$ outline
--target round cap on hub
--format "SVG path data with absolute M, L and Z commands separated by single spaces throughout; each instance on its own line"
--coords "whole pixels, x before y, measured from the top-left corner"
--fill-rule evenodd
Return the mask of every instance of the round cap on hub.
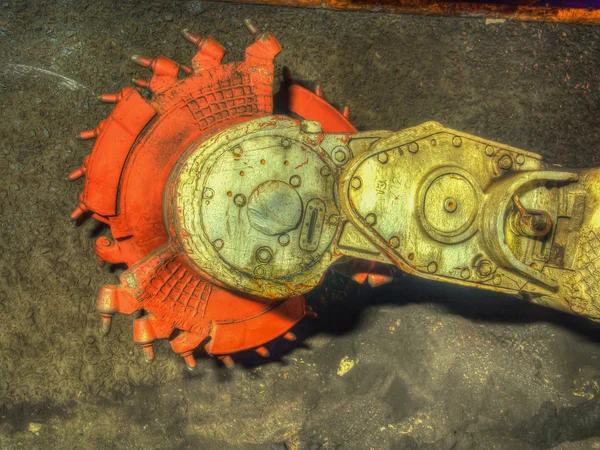
M 302 202 L 300 197 L 294 188 L 288 184 L 281 181 L 271 180 L 262 183 L 252 191 L 248 201 L 248 218 L 251 226 L 264 234 L 271 236 L 280 235 L 289 231 L 297 227 L 302 216 Z

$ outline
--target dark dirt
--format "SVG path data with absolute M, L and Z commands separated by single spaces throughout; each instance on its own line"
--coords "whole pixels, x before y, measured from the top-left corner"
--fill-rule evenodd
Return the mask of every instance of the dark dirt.
M 317 321 L 303 321 L 295 331 L 303 343 L 274 342 L 266 365 L 244 354 L 233 372 L 205 359 L 192 374 L 166 345 L 158 345 L 155 363 L 147 365 L 132 340 L 130 318 L 118 317 L 109 337 L 100 337 L 93 299 L 100 285 L 116 282 L 116 272 L 96 266 L 92 243 L 99 229 L 90 221 L 77 228 L 68 219 L 82 185 L 63 181 L 92 147 L 73 138 L 79 130 L 91 128 L 110 110 L 93 98 L 99 93 L 115 92 L 144 71 L 128 62 L 128 54 L 165 55 L 186 63 L 194 49 L 178 35 L 181 28 L 212 34 L 229 50 L 228 58 L 240 58 L 250 39 L 241 21 L 248 16 L 275 33 L 285 48 L 276 60 L 310 88 L 320 81 L 326 97 L 339 107 L 349 103 L 358 129 L 400 129 L 429 120 L 542 154 L 554 162 L 577 167 L 595 165 L 600 137 L 600 27 L 507 22 L 486 24 L 484 20 L 346 13 L 201 2 L 68 1 L 0 0 L 0 268 L 0 448 L 257 449 L 585 449 L 600 448 L 600 327 L 584 320 L 530 305 L 509 297 L 401 277 L 394 286 L 376 290 L 358 287 L 333 274 L 309 299 L 321 316 Z

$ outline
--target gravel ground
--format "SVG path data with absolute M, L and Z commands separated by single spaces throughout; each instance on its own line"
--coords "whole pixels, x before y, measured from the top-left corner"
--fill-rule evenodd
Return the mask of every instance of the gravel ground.
M 279 71 L 284 64 L 309 88 L 321 82 L 326 98 L 337 106 L 350 105 L 354 124 L 360 129 L 400 129 L 429 120 L 542 154 L 553 162 L 576 167 L 596 165 L 600 135 L 600 28 L 571 25 L 502 22 L 489 24 L 483 20 L 334 12 L 202 2 L 66 1 L 0 0 L 0 239 L 0 448 L 253 449 L 600 449 L 600 327 L 585 320 L 526 304 L 507 296 L 438 284 L 403 275 L 393 286 L 375 290 L 357 286 L 332 273 L 308 299 L 321 318 L 302 322 L 294 331 L 301 340 L 295 344 L 274 342 L 267 364 L 241 354 L 237 368 L 231 372 L 205 359 L 193 373 L 164 345 L 157 345 L 155 363 L 147 364 L 132 341 L 130 318 L 118 317 L 108 338 L 100 337 L 93 299 L 100 285 L 116 282 L 116 269 L 96 267 L 92 238 L 103 231 L 90 221 L 76 228 L 68 218 L 82 185 L 63 181 L 92 147 L 73 138 L 78 130 L 93 128 L 111 108 L 94 101 L 98 93 L 118 91 L 133 76 L 144 76 L 143 70 L 128 62 L 128 54 L 165 55 L 184 63 L 193 55 L 193 47 L 178 35 L 181 28 L 212 34 L 227 48 L 229 60 L 239 59 L 250 40 L 241 20 L 248 16 L 275 33 L 285 48 L 277 59 Z

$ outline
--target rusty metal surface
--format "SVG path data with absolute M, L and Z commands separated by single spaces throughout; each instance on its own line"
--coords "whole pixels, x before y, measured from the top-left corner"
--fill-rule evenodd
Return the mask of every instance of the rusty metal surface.
M 508 3 L 444 1 L 416 0 L 275 0 L 220 0 L 235 3 L 264 4 L 279 6 L 356 11 L 364 11 L 408 14 L 454 16 L 529 21 L 566 22 L 595 25 L 600 23 L 600 11 L 594 1 L 583 2 L 576 7 L 563 5 L 549 6 L 549 2 L 512 2 Z

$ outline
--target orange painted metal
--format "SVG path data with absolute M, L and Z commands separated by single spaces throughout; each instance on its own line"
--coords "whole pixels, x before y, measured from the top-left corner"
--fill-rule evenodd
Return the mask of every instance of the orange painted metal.
M 493 3 L 457 1 L 413 0 L 222 0 L 228 2 L 311 8 L 356 11 L 366 11 L 408 14 L 492 18 L 523 21 L 565 22 L 594 25 L 600 24 L 600 11 L 597 4 L 594 9 L 590 8 L 582 8 L 549 6 L 543 2 L 517 1 L 502 3 Z
M 289 330 L 306 315 L 315 316 L 306 306 L 302 297 L 274 300 L 253 297 L 225 289 L 207 275 L 193 268 L 174 247 L 165 246 L 169 235 L 163 220 L 163 199 L 168 188 L 168 178 L 177 161 L 187 148 L 235 124 L 273 113 L 273 59 L 281 48 L 274 36 L 247 22 L 247 26 L 256 39 L 246 50 L 246 61 L 220 64 L 225 50 L 213 37 L 198 37 L 185 29 L 182 35 L 198 49 L 189 68 L 162 56 L 153 59 L 133 55 L 132 62 L 152 70 L 151 80 L 132 80 L 138 88 L 125 88 L 120 93 L 99 95 L 101 101 L 115 104 L 114 110 L 95 129 L 80 133 L 80 139 L 95 139 L 91 153 L 84 158 L 83 164 L 69 175 L 70 180 L 86 177 L 79 204 L 70 216 L 74 219 L 91 217 L 110 226 L 112 237 L 99 237 L 96 242 L 96 253 L 100 263 L 126 264 L 130 269 L 121 276 L 119 285 L 104 286 L 97 296 L 97 308 L 101 316 L 101 332 L 108 334 L 114 314 L 139 314 L 133 323 L 134 341 L 141 345 L 145 358 L 151 361 L 154 356 L 153 343 L 159 339 L 168 339 L 174 351 L 180 354 L 190 368 L 196 366 L 194 352 L 201 348 L 230 368 L 234 363 L 229 354 L 252 349 L 265 358 L 270 354 L 263 345 L 280 336 L 292 341 L 296 338 Z M 290 77 L 287 81 L 290 111 L 307 119 L 320 121 L 326 131 L 349 132 L 356 130 L 348 120 L 348 109 L 341 113 L 324 100 L 321 92 L 314 93 L 293 83 Z M 141 89 L 149 91 L 149 99 L 142 94 Z

